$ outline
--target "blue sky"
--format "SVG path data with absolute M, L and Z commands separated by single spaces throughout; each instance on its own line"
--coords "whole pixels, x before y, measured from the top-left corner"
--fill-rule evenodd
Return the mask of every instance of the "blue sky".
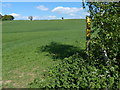
M 50 19 L 61 19 L 59 18 L 64 17 L 66 19 L 81 19 L 85 18 L 86 15 L 89 15 L 87 11 L 87 10 L 82 8 L 82 3 L 80 2 L 2 2 L 2 15 L 7 14 L 9 14 L 14 16 L 16 20 L 27 20 L 28 18 L 28 16 L 33 16 L 34 21 L 35 20 Z
M 82 0 L 2 0 L 3 3 L 4 2 L 82 2 Z M 1 0 L 0 0 L 0 1 L 1 1 Z

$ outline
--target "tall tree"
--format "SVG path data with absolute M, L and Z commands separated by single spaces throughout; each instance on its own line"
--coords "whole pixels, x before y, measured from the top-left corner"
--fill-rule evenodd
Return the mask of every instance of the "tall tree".
M 2 15 L 0 13 L 0 19 L 2 19 Z
M 33 20 L 33 16 L 29 16 L 28 19 L 30 19 L 32 21 Z
M 105 64 L 110 64 L 111 62 L 111 64 L 115 63 L 118 64 L 118 59 L 119 59 L 118 55 L 120 55 L 120 50 L 119 52 L 120 48 L 120 43 L 117 41 L 120 40 L 119 34 L 120 32 L 120 26 L 119 28 L 120 22 L 120 16 L 119 12 L 120 8 L 119 5 L 120 7 L 120 2 L 98 2 L 100 3 L 94 2 L 87 2 L 87 4 L 89 8 L 90 16 L 92 20 L 92 32 L 96 32 L 97 34 L 98 35 L 94 35 L 96 36 L 92 38 L 91 43 L 91 52 L 93 56 L 90 56 L 96 60 L 97 58 L 98 62 Z M 103 54 L 100 54 L 101 53 Z
M 2 18 L 3 22 L 5 20 L 14 20 L 14 17 L 11 15 L 6 15 L 2 16 Z

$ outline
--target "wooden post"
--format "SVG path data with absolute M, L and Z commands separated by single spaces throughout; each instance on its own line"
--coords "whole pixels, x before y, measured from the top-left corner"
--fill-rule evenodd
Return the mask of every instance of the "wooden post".
M 90 26 L 91 20 L 89 16 L 86 16 L 86 48 L 88 56 L 89 56 L 90 44 Z

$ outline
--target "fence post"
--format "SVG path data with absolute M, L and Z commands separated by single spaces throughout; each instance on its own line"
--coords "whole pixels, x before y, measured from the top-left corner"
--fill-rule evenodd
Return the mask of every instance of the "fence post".
M 91 27 L 90 29 L 91 20 L 89 16 L 86 16 L 86 50 L 89 58 L 89 56 L 90 44 L 90 31 Z

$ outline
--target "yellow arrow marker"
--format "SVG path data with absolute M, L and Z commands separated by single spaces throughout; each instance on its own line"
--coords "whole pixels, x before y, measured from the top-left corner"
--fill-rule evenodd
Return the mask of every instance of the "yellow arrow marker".
M 91 20 L 88 16 L 87 18 L 87 23 L 90 23 L 91 21 Z
M 87 35 L 87 37 L 90 37 L 90 30 L 88 28 L 86 33 Z

